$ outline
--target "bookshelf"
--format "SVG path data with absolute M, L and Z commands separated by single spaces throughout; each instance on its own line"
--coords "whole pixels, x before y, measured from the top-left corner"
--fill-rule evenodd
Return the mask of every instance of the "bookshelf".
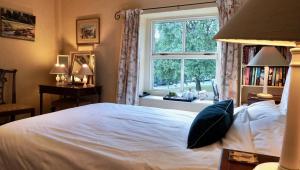
M 240 98 L 241 104 L 247 104 L 248 96 L 249 93 L 258 93 L 262 92 L 263 88 L 264 76 L 264 67 L 254 66 L 247 66 L 247 65 L 261 49 L 264 46 L 256 46 L 246 45 L 241 48 L 243 48 L 241 68 L 241 79 L 240 86 L 241 84 L 240 90 L 241 94 Z M 288 67 L 284 66 L 269 66 L 268 81 L 268 92 L 274 95 L 282 95 L 282 93 L 284 86 L 288 69 Z M 291 55 L 288 48 L 284 47 L 276 47 L 279 52 L 284 56 L 287 61 L 290 61 L 291 57 Z

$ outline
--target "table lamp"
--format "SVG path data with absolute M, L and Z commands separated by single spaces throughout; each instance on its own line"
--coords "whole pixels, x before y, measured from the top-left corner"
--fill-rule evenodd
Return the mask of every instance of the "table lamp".
M 256 170 L 271 170 L 275 169 L 282 170 L 300 170 L 300 103 L 299 105 L 300 97 L 300 28 L 300 0 L 248 0 L 235 16 L 220 30 L 214 38 L 220 41 L 226 42 L 264 45 L 283 46 L 290 46 L 295 48 L 291 49 L 292 59 L 289 70 L 291 77 L 288 102 L 286 126 L 281 155 L 279 164 L 270 163 L 262 164 L 256 167 Z
M 55 64 L 51 70 L 49 74 L 54 74 L 58 75 L 56 77 L 56 84 L 58 85 L 60 81 L 64 82 L 65 78 L 64 75 L 68 73 L 68 71 L 64 64 Z M 60 76 L 61 74 L 61 78 Z
M 263 91 L 262 93 L 258 93 L 257 96 L 261 98 L 272 98 L 273 96 L 272 94 L 268 94 L 267 88 L 268 86 L 268 80 L 269 70 L 269 66 L 288 66 L 289 64 L 283 57 L 278 50 L 274 47 L 270 46 L 267 46 L 262 48 L 248 64 L 247 66 L 259 66 L 257 67 L 263 66 L 264 68 L 264 78 Z
M 87 64 L 83 64 L 81 68 L 78 73 L 78 75 L 84 76 L 83 77 L 82 83 L 83 81 L 84 85 L 83 87 L 87 87 L 87 84 L 88 80 L 87 76 L 92 75 L 93 75 L 93 73 L 89 66 Z

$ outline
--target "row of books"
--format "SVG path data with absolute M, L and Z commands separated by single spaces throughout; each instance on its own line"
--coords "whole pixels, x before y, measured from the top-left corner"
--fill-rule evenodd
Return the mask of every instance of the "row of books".
M 265 72 L 264 67 L 245 67 L 243 70 L 243 84 L 246 85 L 252 85 L 263 86 L 264 84 L 264 76 Z M 268 80 L 268 86 L 280 86 L 278 87 L 284 86 L 286 80 L 286 76 L 288 71 L 288 67 L 269 67 Z

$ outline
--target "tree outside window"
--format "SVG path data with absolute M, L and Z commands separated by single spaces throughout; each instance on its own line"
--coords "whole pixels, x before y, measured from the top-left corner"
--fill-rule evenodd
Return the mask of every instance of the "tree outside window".
M 218 20 L 212 17 L 207 17 L 209 18 L 176 20 L 166 21 L 159 21 L 153 22 L 152 53 L 153 53 L 151 57 L 153 70 L 152 73 L 153 80 L 152 84 L 152 88 L 156 90 L 165 90 L 181 92 L 191 89 L 198 91 L 205 90 L 212 93 L 211 79 L 215 79 L 216 71 L 216 64 L 217 42 L 213 38 L 219 29 Z

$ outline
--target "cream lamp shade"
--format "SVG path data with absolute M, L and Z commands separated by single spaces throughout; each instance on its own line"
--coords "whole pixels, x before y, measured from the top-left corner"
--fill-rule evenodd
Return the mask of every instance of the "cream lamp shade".
M 217 34 L 214 38 L 221 41 L 228 42 L 236 43 L 255 44 L 267 45 L 282 46 L 296 46 L 296 42 L 300 42 L 300 24 L 299 20 L 300 16 L 299 9 L 300 11 L 300 5 L 299 0 L 283 0 L 285 1 L 277 0 L 248 0 L 245 4 L 237 13 Z
M 64 66 L 66 65 L 55 64 L 53 68 L 51 70 L 49 74 L 54 74 L 58 75 L 56 77 L 56 82 L 58 86 L 60 83 L 61 80 L 63 84 L 65 80 L 65 78 L 64 74 L 68 74 L 68 71 L 66 67 Z M 61 77 L 59 76 L 60 74 L 61 76 Z
M 270 47 L 263 47 L 255 56 L 248 64 L 247 66 L 289 66 L 289 64 L 275 47 L 268 46 Z
M 51 70 L 49 74 L 67 74 L 68 72 L 67 67 L 66 69 L 65 65 L 55 64 Z
M 93 75 L 93 73 L 89 66 L 87 64 L 83 64 L 81 68 L 78 73 L 78 75 L 84 76 L 85 75 Z
M 286 126 L 282 149 L 282 151 L 278 168 L 272 168 L 266 164 L 257 167 L 256 170 L 260 170 L 264 169 L 269 170 L 275 169 L 284 170 L 300 170 L 300 103 L 299 105 L 300 97 L 300 41 L 300 0 L 247 0 L 243 7 L 239 11 L 217 34 L 214 38 L 220 41 L 226 42 L 237 43 L 252 44 L 286 46 L 291 46 L 296 48 L 291 49 L 292 59 L 289 70 L 291 77 L 288 101 Z
M 93 75 L 93 73 L 89 66 L 87 64 L 83 64 L 81 68 L 78 73 L 78 75 L 84 76 L 83 77 L 83 78 L 82 82 L 84 83 L 83 87 L 87 87 L 88 77 L 86 76 Z

